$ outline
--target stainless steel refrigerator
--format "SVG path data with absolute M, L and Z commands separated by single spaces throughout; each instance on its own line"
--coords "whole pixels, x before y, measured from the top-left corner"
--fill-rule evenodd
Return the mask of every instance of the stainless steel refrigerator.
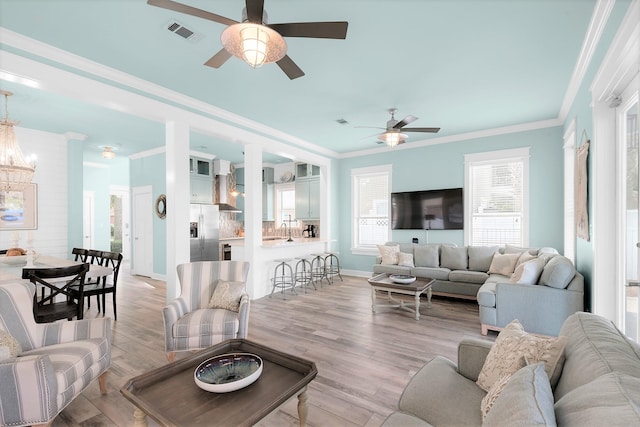
M 219 261 L 219 211 L 218 206 L 206 204 L 190 204 L 190 261 Z

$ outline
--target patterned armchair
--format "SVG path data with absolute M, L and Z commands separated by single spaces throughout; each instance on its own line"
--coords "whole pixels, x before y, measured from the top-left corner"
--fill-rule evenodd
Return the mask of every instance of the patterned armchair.
M 250 301 L 244 287 L 247 279 L 249 268 L 249 262 L 233 261 L 204 261 L 181 264 L 176 267 L 181 288 L 181 295 L 163 308 L 163 317 L 165 329 L 165 350 L 169 361 L 175 360 L 176 352 L 203 349 L 228 339 L 247 337 Z M 212 296 L 217 287 L 223 282 L 240 284 L 238 312 L 222 308 L 209 308 Z
M 80 393 L 95 379 L 99 378 L 100 391 L 105 395 L 107 370 L 110 365 L 111 318 L 100 318 L 37 324 L 34 319 L 33 311 L 34 285 L 26 280 L 0 284 L 0 335 L 11 344 L 1 348 L 0 359 L 0 426 L 16 426 L 48 424 Z

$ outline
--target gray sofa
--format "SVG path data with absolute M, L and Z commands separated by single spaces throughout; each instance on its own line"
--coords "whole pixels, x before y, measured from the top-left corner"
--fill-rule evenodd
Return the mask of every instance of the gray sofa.
M 599 316 L 589 313 L 580 312 L 572 315 L 564 322 L 560 334 L 566 337 L 565 360 L 558 382 L 554 390 L 546 386 L 547 393 L 540 393 L 541 388 L 524 391 L 511 386 L 509 382 L 494 404 L 483 424 L 480 406 L 486 393 L 475 383 L 491 347 L 491 342 L 475 339 L 465 339 L 460 343 L 458 351 L 458 365 L 443 357 L 436 357 L 421 368 L 409 382 L 400 399 L 397 411 L 391 414 L 382 425 L 389 427 L 429 426 L 532 425 L 536 424 L 566 426 L 621 426 L 640 425 L 640 346 L 623 336 L 611 322 Z M 540 423 L 541 413 L 546 416 L 545 421 Z
M 376 257 L 376 263 L 372 266 L 373 274 L 408 274 L 419 277 L 436 279 L 432 287 L 433 294 L 478 300 L 481 328 L 484 335 L 490 330 L 499 330 L 517 317 L 527 331 L 548 335 L 556 335 L 565 319 L 573 313 L 584 309 L 584 278 L 567 258 L 559 255 L 554 248 L 521 248 L 507 245 L 499 247 L 457 246 L 449 244 L 420 244 L 388 242 L 384 246 L 398 246 L 401 253 L 412 254 L 413 266 L 389 264 L 383 264 L 381 256 Z M 514 270 L 496 271 L 493 263 L 495 254 L 503 255 L 510 254 L 517 258 L 516 265 L 522 260 L 539 261 L 537 274 L 532 284 L 520 283 L 512 277 Z

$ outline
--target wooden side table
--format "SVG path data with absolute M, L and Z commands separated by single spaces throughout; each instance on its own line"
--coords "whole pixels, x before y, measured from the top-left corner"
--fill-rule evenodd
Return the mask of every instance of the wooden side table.
M 400 284 L 393 281 L 389 278 L 389 274 L 383 273 L 367 279 L 371 286 L 372 298 L 372 312 L 376 314 L 376 309 L 384 307 L 393 308 L 397 308 L 409 311 L 415 314 L 415 320 L 419 320 L 420 316 L 420 297 L 426 290 L 427 294 L 427 308 L 431 308 L 431 301 L 432 291 L 431 289 L 434 279 L 426 278 L 417 278 L 413 283 L 407 284 Z M 404 301 L 392 298 L 392 293 L 408 295 L 414 296 L 414 307 L 407 306 Z M 376 304 L 376 292 L 378 290 L 387 292 L 387 299 L 388 303 L 380 304 Z

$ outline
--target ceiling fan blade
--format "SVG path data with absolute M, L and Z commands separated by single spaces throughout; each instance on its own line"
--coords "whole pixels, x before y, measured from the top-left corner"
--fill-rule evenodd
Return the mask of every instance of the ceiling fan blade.
M 402 132 L 418 132 L 437 133 L 440 129 L 441 128 L 431 127 L 423 127 L 421 128 L 404 128 L 403 127 Z
M 277 62 L 277 64 L 281 69 L 291 80 L 304 76 L 305 74 L 289 56 L 285 55 L 284 57 Z
M 416 120 L 417 120 L 417 117 L 410 115 L 408 115 L 393 126 L 394 129 L 399 129 Z
M 346 37 L 348 22 L 342 21 L 338 21 L 334 22 L 315 22 L 293 23 L 269 24 L 267 26 L 276 31 L 285 37 L 301 37 L 318 38 L 341 39 L 345 39 Z
M 383 127 L 369 126 L 354 126 L 354 128 L 363 128 L 380 129 L 385 130 L 387 129 Z
M 232 56 L 227 50 L 223 48 L 208 60 L 203 65 L 215 68 L 219 68 Z
M 264 0 L 246 0 L 246 9 L 247 17 L 248 21 L 256 23 L 262 24 L 263 20 L 262 21 L 263 16 Z
M 183 4 L 170 0 L 147 0 L 147 4 L 158 7 L 194 16 L 220 23 L 226 25 L 232 25 L 239 22 L 216 14 Z

